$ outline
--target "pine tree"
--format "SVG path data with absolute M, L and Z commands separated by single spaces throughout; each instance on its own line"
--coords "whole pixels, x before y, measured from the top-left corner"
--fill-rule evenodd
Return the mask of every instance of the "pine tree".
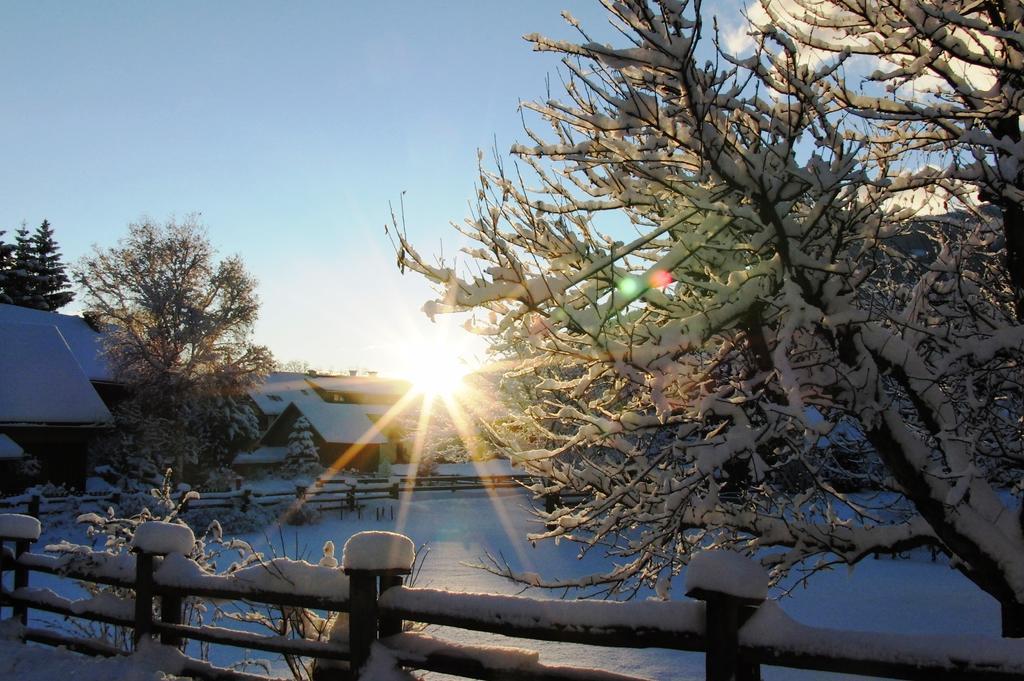
M 33 242 L 28 229 L 23 225 L 16 232 L 16 238 L 13 257 L 13 266 L 8 272 L 6 284 L 6 293 L 14 305 L 39 309 L 45 309 L 46 302 L 40 293 L 42 287 L 38 269 L 38 264 Z
M 12 299 L 8 293 L 8 280 L 11 275 L 11 271 L 14 261 L 14 252 L 15 246 L 3 241 L 2 237 L 6 232 L 0 229 L 0 303 L 7 304 L 12 303 Z
M 65 270 L 65 266 L 62 261 L 59 247 L 53 238 L 53 231 L 48 221 L 44 220 L 31 237 L 31 241 L 34 253 L 38 288 L 35 295 L 42 298 L 43 309 L 54 311 L 68 304 L 74 297 L 74 293 L 69 290 L 70 282 Z
M 305 418 L 300 416 L 293 425 L 293 429 L 289 436 L 286 458 L 282 468 L 284 473 L 290 477 L 302 475 L 317 475 L 322 471 L 318 452 L 313 440 L 311 423 Z

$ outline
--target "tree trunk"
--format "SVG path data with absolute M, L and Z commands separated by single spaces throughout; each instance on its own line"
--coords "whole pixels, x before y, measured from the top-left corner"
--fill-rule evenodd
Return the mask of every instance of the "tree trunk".
M 1010 282 L 1014 291 L 1018 320 L 1024 320 L 1024 207 L 1017 203 L 1005 202 L 1003 208 L 1003 223 L 1006 246 L 1007 269 L 1010 277 Z
M 1006 256 L 1006 265 L 1010 281 L 1014 294 L 1018 321 L 1024 320 L 1024 208 L 1019 201 L 1009 197 L 997 186 L 982 187 L 981 199 L 997 202 L 1002 211 Z M 995 137 L 1010 140 L 1015 144 L 1021 141 L 1022 135 L 1018 116 L 1002 117 L 989 126 Z M 1022 189 L 1020 177 L 1006 178 L 1018 190 Z M 999 150 L 998 155 L 1001 159 L 1009 157 L 1009 152 Z

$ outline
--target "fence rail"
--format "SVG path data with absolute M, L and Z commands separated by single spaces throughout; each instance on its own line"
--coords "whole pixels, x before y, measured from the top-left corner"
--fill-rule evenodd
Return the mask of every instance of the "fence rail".
M 151 640 L 175 647 L 193 641 L 317 659 L 316 681 L 354 680 L 378 659 L 400 666 L 481 679 L 516 679 L 530 681 L 638 681 L 637 677 L 597 670 L 546 665 L 531 651 L 467 645 L 405 630 L 408 622 L 419 622 L 526 639 L 615 647 L 651 647 L 703 652 L 709 681 L 753 681 L 761 678 L 761 666 L 776 666 L 900 679 L 956 679 L 964 681 L 1003 681 L 1024 678 L 1024 641 L 981 636 L 952 642 L 946 637 L 917 637 L 815 629 L 789 620 L 777 602 L 746 598 L 693 588 L 685 600 L 662 602 L 555 601 L 515 596 L 461 593 L 403 586 L 404 569 L 369 570 L 329 568 L 286 560 L 284 575 L 304 575 L 290 588 L 270 588 L 251 574 L 211 575 L 160 567 L 182 568 L 183 555 L 136 552 L 129 576 L 124 561 L 99 552 L 57 556 L 33 553 L 26 538 L 0 537 L 0 585 L 6 572 L 14 572 L 13 588 L 0 591 L 0 603 L 27 625 L 30 611 L 42 611 L 130 628 L 136 645 Z M 182 621 L 187 599 L 246 602 L 347 614 L 348 641 L 309 640 Z M 123 588 L 133 596 L 112 599 L 72 601 L 44 588 L 28 586 L 32 571 Z M 113 655 L 125 652 L 98 641 L 27 627 L 24 640 L 63 646 L 93 655 Z M 191 658 L 179 673 L 211 681 L 253 681 L 262 677 L 221 668 Z M 373 650 L 386 652 L 371 659 Z
M 537 481 L 536 477 L 524 475 L 493 475 L 471 476 L 432 476 L 391 479 L 370 478 L 358 479 L 354 482 L 329 480 L 317 481 L 307 486 L 297 486 L 293 492 L 260 492 L 247 488 L 218 492 L 200 492 L 200 498 L 186 501 L 186 508 L 222 509 L 235 508 L 245 511 L 254 506 L 277 506 L 292 503 L 310 504 L 320 510 L 357 511 L 360 504 L 373 500 L 396 499 L 402 494 L 416 492 L 450 492 L 501 489 L 517 489 Z M 72 508 L 79 509 L 94 503 L 97 507 L 121 503 L 123 495 L 120 491 L 101 494 L 72 494 L 61 496 L 44 496 L 36 494 L 25 494 L 0 498 L 0 512 L 20 512 L 35 516 L 64 512 Z

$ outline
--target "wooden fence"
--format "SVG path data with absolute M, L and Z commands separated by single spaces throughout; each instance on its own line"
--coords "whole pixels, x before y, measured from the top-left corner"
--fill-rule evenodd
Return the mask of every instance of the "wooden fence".
M 200 498 L 186 502 L 187 509 L 198 508 L 221 509 L 236 508 L 244 512 L 255 506 L 309 505 L 321 511 L 359 512 L 361 504 L 373 500 L 398 499 L 400 495 L 413 492 L 452 492 L 480 490 L 515 489 L 538 481 L 535 477 L 523 475 L 485 475 L 481 476 L 437 476 L 393 479 L 383 478 L 361 478 L 354 482 L 326 479 L 307 486 L 297 486 L 293 492 L 259 492 L 246 488 L 223 492 L 200 492 Z M 0 512 L 18 512 L 36 516 L 90 507 L 101 507 L 122 502 L 122 494 L 118 492 L 97 494 L 72 494 L 61 496 L 20 495 L 0 498 Z
M 126 559 L 96 552 L 80 558 L 31 553 L 29 540 L 0 537 L 0 575 L 13 570 L 13 589 L 3 589 L 1 603 L 26 625 L 30 609 L 131 628 L 136 645 L 145 640 L 178 647 L 188 640 L 318 659 L 317 681 L 359 678 L 358 672 L 380 663 L 480 679 L 517 679 L 527 681 L 640 681 L 627 675 L 542 664 L 526 650 L 511 650 L 497 655 L 494 648 L 465 645 L 406 630 L 405 622 L 418 622 L 529 639 L 628 648 L 654 647 L 705 653 L 707 680 L 754 681 L 766 665 L 901 679 L 984 681 L 1020 679 L 1024 670 L 1024 641 L 982 637 L 951 643 L 948 638 L 833 631 L 803 626 L 786 618 L 776 602 L 745 599 L 726 593 L 696 589 L 684 600 L 660 602 L 555 601 L 514 596 L 460 593 L 402 586 L 405 570 L 351 570 L 321 567 L 288 560 L 285 573 L 305 578 L 280 581 L 205 574 L 180 554 L 136 553 Z M 184 599 L 231 600 L 349 614 L 348 641 L 299 640 L 226 628 L 182 623 Z M 128 589 L 135 595 L 114 606 L 70 600 L 28 584 L 32 571 Z M 110 645 L 39 628 L 25 627 L 24 639 L 98 655 L 124 654 Z M 171 672 L 215 681 L 252 681 L 268 678 L 220 668 L 189 657 L 180 669 Z M 324 660 L 343 661 L 345 668 L 327 667 Z

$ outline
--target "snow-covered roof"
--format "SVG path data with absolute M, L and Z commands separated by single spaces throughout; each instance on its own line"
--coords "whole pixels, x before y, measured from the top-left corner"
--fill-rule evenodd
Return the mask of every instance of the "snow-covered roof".
M 306 380 L 312 385 L 325 391 L 332 392 L 342 392 L 371 395 L 402 397 L 410 388 L 410 384 L 404 381 L 379 377 L 371 375 L 358 375 L 354 376 L 305 376 Z
M 315 392 L 306 381 L 306 374 L 294 372 L 274 372 L 269 374 L 261 384 L 249 390 L 249 395 L 264 414 L 277 416 L 282 413 L 289 403 L 304 397 L 316 396 Z
M 362 441 L 367 444 L 383 444 L 388 442 L 387 437 L 377 430 L 368 435 L 375 425 L 370 417 L 387 410 L 377 405 L 365 405 L 349 403 L 332 403 L 324 401 L 315 394 L 311 397 L 304 397 L 294 400 L 295 406 L 309 421 L 311 425 L 324 440 L 330 443 L 340 443 L 349 444 Z
M 53 324 L 41 324 L 0 322 L 0 377 L 0 423 L 15 424 L 105 424 L 112 421 L 111 414 L 93 387 L 60 331 Z
M 11 438 L 4 434 L 0 433 L 0 460 L 6 460 L 21 459 L 24 454 L 24 450 L 15 442 Z
M 0 323 L 42 324 L 56 327 L 65 340 L 73 355 L 85 374 L 90 380 L 109 382 L 114 381 L 113 372 L 103 353 L 100 334 L 93 329 L 82 317 L 5 304 L 0 304 Z
M 258 448 L 251 452 L 244 452 L 237 454 L 233 461 L 234 464 L 274 464 L 283 462 L 287 457 L 287 447 L 283 446 L 276 447 L 268 446 Z

